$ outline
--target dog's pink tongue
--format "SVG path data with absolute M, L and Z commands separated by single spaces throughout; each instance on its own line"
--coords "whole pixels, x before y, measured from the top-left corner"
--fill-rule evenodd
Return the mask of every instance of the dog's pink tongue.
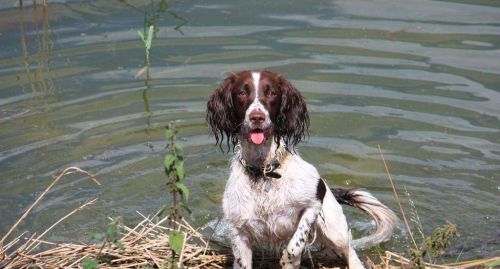
M 264 140 L 265 139 L 264 132 L 260 131 L 261 132 L 252 132 L 250 135 L 250 140 L 253 142 L 251 143 L 257 144 L 257 145 L 262 143 Z

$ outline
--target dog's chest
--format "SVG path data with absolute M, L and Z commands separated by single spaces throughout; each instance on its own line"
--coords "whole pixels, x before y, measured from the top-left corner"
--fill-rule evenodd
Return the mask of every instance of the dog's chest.
M 303 163 L 298 163 L 299 157 L 295 157 L 275 171 L 281 175 L 281 178 L 258 179 L 250 178 L 241 166 L 237 164 L 233 168 L 224 193 L 224 213 L 226 218 L 232 225 L 258 241 L 276 244 L 289 240 L 295 231 L 304 210 L 316 201 L 316 190 L 318 174 L 314 168 Z
M 264 182 L 253 194 L 253 208 L 251 216 L 246 223 L 249 229 L 253 230 L 253 236 L 260 241 L 265 241 L 273 243 L 277 243 L 289 239 L 294 233 L 304 207 L 286 195 L 286 191 L 276 186 L 280 184 L 273 182 L 271 188 Z
M 230 190 L 231 194 L 226 194 L 226 200 L 225 213 L 230 222 L 237 222 L 242 229 L 246 231 L 248 235 L 259 241 L 267 242 L 276 244 L 282 241 L 288 240 L 294 233 L 302 212 L 305 207 L 303 203 L 299 200 L 300 196 L 292 193 L 298 191 L 283 183 L 280 179 L 267 179 L 268 181 L 261 179 L 261 181 L 249 184 Z

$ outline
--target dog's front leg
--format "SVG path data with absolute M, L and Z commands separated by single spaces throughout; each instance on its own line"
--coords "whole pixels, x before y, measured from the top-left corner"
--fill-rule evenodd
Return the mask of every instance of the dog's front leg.
M 249 240 L 247 236 L 242 232 L 237 230 L 238 229 L 233 229 L 232 248 L 234 258 L 233 269 L 252 269 L 252 254 L 251 245 Z
M 293 235 L 287 247 L 283 251 L 280 263 L 283 269 L 292 269 L 299 268 L 301 260 L 301 256 L 306 244 L 313 225 L 314 224 L 321 209 L 321 202 L 318 201 L 317 204 L 315 202 L 313 207 L 307 208 L 304 212 L 298 224 L 297 229 Z

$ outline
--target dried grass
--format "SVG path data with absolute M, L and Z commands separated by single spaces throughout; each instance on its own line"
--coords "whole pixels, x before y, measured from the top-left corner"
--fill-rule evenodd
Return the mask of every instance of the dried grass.
M 435 264 L 425 263 L 425 268 L 432 269 L 458 269 L 479 268 L 483 269 L 494 268 L 499 268 L 495 265 L 489 266 L 489 264 L 498 264 L 495 262 L 500 262 L 500 256 L 498 257 L 494 257 L 474 260 L 457 263 L 452 263 L 440 265 Z M 386 251 L 384 256 L 379 257 L 383 261 L 379 264 L 372 267 L 375 269 L 389 269 L 410 268 L 410 259 L 406 258 L 400 254 L 394 253 L 395 252 Z
M 141 215 L 144 219 L 133 228 L 120 224 L 121 237 L 120 241 L 124 248 L 119 248 L 112 244 L 59 243 L 46 241 L 42 239 L 45 234 L 74 213 L 94 203 L 97 199 L 89 200 L 57 221 L 37 237 L 35 233 L 27 238 L 28 232 L 23 232 L 5 244 L 7 239 L 38 202 L 43 198 L 53 185 L 65 175 L 76 172 L 83 173 L 99 184 L 95 177 L 86 171 L 75 167 L 69 167 L 62 172 L 2 238 L 0 242 L 0 268 L 82 268 L 82 261 L 86 258 L 100 259 L 99 268 L 167 268 L 183 266 L 189 268 L 228 268 L 232 263 L 232 256 L 231 251 L 228 247 L 214 244 L 196 229 L 183 219 L 176 223 L 177 230 L 184 234 L 186 239 L 180 254 L 172 261 L 172 250 L 169 245 L 169 239 L 168 234 L 173 230 L 164 224 L 172 222 L 166 217 L 154 223 L 155 216 L 148 217 Z M 396 253 L 387 251 L 376 264 L 368 259 L 367 265 L 374 269 L 408 268 L 410 260 Z M 456 268 L 464 269 L 478 267 L 485 268 L 484 263 L 500 262 L 500 257 L 492 258 L 446 265 L 435 265 L 425 264 L 426 268 L 437 268 L 441 269 Z M 330 266 L 335 263 L 331 256 L 308 252 L 310 258 L 304 257 L 303 264 L 309 263 L 309 268 L 339 268 Z M 262 268 L 277 268 L 277 257 L 262 256 L 256 253 L 255 262 Z M 314 267 L 310 264 L 314 258 Z

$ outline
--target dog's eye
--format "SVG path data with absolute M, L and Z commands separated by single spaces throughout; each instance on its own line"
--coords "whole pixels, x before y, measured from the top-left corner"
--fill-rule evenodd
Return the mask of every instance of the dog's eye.
M 273 97 L 277 95 L 278 94 L 277 90 L 276 90 L 273 88 L 269 86 L 267 86 L 266 89 L 266 96 L 269 97 Z
M 242 89 L 239 90 L 237 94 L 239 95 L 237 96 L 242 96 L 242 97 L 247 95 L 247 91 L 248 93 L 247 88 L 248 86 L 245 85 Z

